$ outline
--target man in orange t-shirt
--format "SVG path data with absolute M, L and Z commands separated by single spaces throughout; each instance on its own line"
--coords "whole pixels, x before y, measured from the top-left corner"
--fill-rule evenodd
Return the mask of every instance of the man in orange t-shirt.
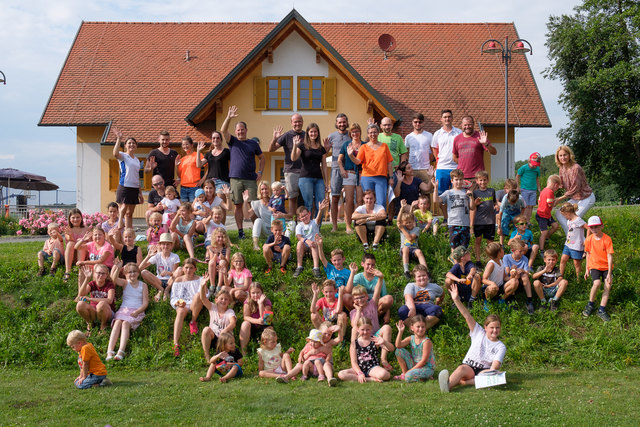
M 602 220 L 597 216 L 591 216 L 587 224 L 591 232 L 585 241 L 585 251 L 587 255 L 587 267 L 585 273 L 585 279 L 591 276 L 593 283 L 590 293 L 590 298 L 588 303 L 583 312 L 583 316 L 587 317 L 591 314 L 595 305 L 595 297 L 604 278 L 604 285 L 602 297 L 600 305 L 596 314 L 605 322 L 609 321 L 610 317 L 606 311 L 606 307 L 609 295 L 612 285 L 613 250 L 612 239 L 602 231 Z

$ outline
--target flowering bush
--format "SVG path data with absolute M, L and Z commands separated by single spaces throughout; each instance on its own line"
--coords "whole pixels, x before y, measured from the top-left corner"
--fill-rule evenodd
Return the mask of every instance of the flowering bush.
M 28 217 L 20 220 L 19 223 L 23 230 L 16 231 L 16 234 L 20 235 L 23 231 L 33 235 L 43 235 L 47 234 L 47 225 L 54 222 L 59 225 L 62 233 L 67 228 L 68 223 L 65 211 L 61 210 L 54 211 L 50 210 L 41 210 L 33 209 L 28 211 Z M 107 215 L 103 213 L 98 212 L 93 214 L 83 214 L 84 225 L 90 227 L 103 222 L 107 219 Z

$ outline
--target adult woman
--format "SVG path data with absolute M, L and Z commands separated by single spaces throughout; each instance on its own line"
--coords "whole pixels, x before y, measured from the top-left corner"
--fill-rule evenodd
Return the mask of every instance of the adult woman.
M 196 163 L 199 168 L 206 164 L 207 169 L 207 173 L 202 182 L 210 179 L 214 181 L 216 193 L 222 198 L 224 202 L 227 202 L 226 197 L 222 190 L 224 185 L 229 186 L 229 172 L 230 150 L 222 147 L 223 138 L 220 131 L 213 131 L 211 138 L 211 150 L 204 155 L 205 164 L 203 163 L 200 156 L 196 156 Z M 197 148 L 199 154 L 205 147 L 205 142 L 199 142 Z
M 425 193 L 432 191 L 433 187 L 431 183 L 427 183 L 414 176 L 414 169 L 408 161 L 402 161 L 399 165 L 396 171 L 397 182 L 394 188 L 394 193 L 397 206 L 399 206 L 400 201 L 404 199 L 409 206 L 418 199 L 420 192 Z
M 103 264 L 96 264 L 93 268 L 93 272 L 89 265 L 83 266 L 84 279 L 78 293 L 76 310 L 87 324 L 87 335 L 91 333 L 92 324 L 96 319 L 100 321 L 100 330 L 103 331 L 111 320 L 115 309 L 115 286 L 109 277 L 109 268 Z
M 226 201 L 226 194 L 222 193 L 220 197 L 216 194 L 216 185 L 213 179 L 207 179 L 204 181 L 203 188 L 205 199 L 202 208 L 203 214 L 200 216 L 205 217 L 211 215 L 211 209 L 219 205 L 222 210 L 222 221 L 226 222 L 227 209 L 228 205 L 223 200 L 222 195 Z M 206 227 L 201 220 L 196 223 L 196 232 L 200 234 L 206 234 Z
M 303 143 L 298 136 L 294 137 L 294 146 L 291 153 L 291 159 L 294 163 L 300 157 L 302 161 L 299 182 L 299 189 L 302 194 L 306 208 L 313 215 L 317 214 L 319 202 L 324 199 L 325 193 L 325 188 L 327 188 L 326 177 L 326 152 L 321 140 L 319 128 L 316 123 L 310 123 L 306 129 L 304 141 Z M 324 142 L 328 144 L 328 139 Z
M 556 164 L 559 168 L 559 173 L 565 193 L 564 195 L 556 199 L 557 204 L 561 201 L 567 199 L 569 203 L 579 205 L 575 214 L 582 218 L 588 210 L 595 204 L 595 197 L 591 188 L 587 182 L 586 176 L 581 166 L 576 163 L 575 156 L 570 147 L 566 146 L 561 146 L 556 150 L 555 160 Z M 568 230 L 567 219 L 562 215 L 557 215 L 557 219 L 566 234 Z
M 114 128 L 116 139 L 113 149 L 113 156 L 119 161 L 120 173 L 120 179 L 116 194 L 116 201 L 120 205 L 118 227 L 121 228 L 132 228 L 132 216 L 136 205 L 140 204 L 144 201 L 140 187 L 139 171 L 141 167 L 141 162 L 134 154 L 137 148 L 137 141 L 132 137 L 128 137 L 125 141 L 125 148 L 126 152 L 119 151 L 122 134 L 120 130 Z
M 361 126 L 357 123 L 353 123 L 349 130 L 349 135 L 351 140 L 344 143 L 338 155 L 338 164 L 342 180 L 345 197 L 344 204 L 346 231 L 347 234 L 352 234 L 351 221 L 352 216 L 356 203 L 361 206 L 363 193 L 360 183 L 360 167 L 352 161 L 350 156 L 357 157 L 361 145 L 366 143 L 361 141 Z M 355 202 L 354 199 L 354 190 L 355 192 Z
M 180 198 L 182 202 L 193 202 L 195 198 L 195 191 L 199 188 L 200 178 L 200 167 L 197 160 L 202 160 L 202 155 L 198 152 L 194 152 L 194 143 L 191 137 L 185 136 L 182 140 L 181 144 L 182 148 L 185 152 L 184 156 L 176 158 L 176 163 L 179 179 L 180 177 Z
M 373 234 L 373 249 L 377 249 L 385 231 L 386 218 L 387 214 L 383 206 L 376 203 L 376 194 L 371 188 L 363 192 L 364 205 L 357 207 L 352 216 L 356 233 L 363 245 L 365 252 L 369 247 L 368 240 L 369 234 Z
M 348 155 L 352 162 L 357 165 L 362 165 L 362 175 L 361 184 L 364 191 L 371 189 L 375 191 L 377 202 L 382 206 L 386 206 L 387 194 L 387 187 L 393 183 L 392 175 L 393 173 L 393 158 L 387 145 L 377 140 L 381 129 L 374 123 L 367 126 L 367 134 L 369 141 L 366 145 L 362 145 L 356 156 Z
M 270 225 L 271 218 L 276 219 L 284 218 L 291 219 L 291 215 L 278 212 L 273 213 L 269 210 L 268 205 L 271 194 L 271 189 L 267 181 L 261 181 L 258 186 L 259 199 L 251 201 L 248 189 L 243 194 L 244 203 L 242 209 L 244 217 L 249 218 L 253 221 L 253 229 L 252 233 L 253 245 L 254 250 L 259 251 L 263 250 L 259 246 L 258 242 L 261 235 L 269 236 L 271 224 Z M 289 228 L 290 224 L 288 224 L 285 234 L 288 237 L 290 233 Z

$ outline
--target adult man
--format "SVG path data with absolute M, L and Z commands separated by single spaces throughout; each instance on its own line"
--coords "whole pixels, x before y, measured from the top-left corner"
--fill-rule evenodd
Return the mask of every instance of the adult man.
M 437 160 L 435 175 L 438 183 L 438 196 L 451 187 L 450 172 L 458 167 L 457 163 L 453 159 L 453 143 L 456 136 L 463 132 L 459 129 L 452 126 L 453 116 L 452 111 L 448 109 L 441 110 L 441 119 L 442 127 L 434 133 L 431 145 L 433 153 Z
M 175 162 L 178 155 L 177 151 L 169 148 L 170 140 L 170 136 L 168 131 L 164 130 L 160 132 L 158 140 L 159 142 L 159 148 L 150 151 L 147 162 L 145 166 L 145 172 L 149 172 L 153 169 L 153 175 L 161 175 L 166 186 L 172 185 L 176 188 L 179 184 L 179 179 L 174 179 L 175 173 Z
M 154 175 L 152 178 L 152 183 L 153 189 L 149 192 L 148 197 L 148 207 L 145 216 L 147 222 L 150 215 L 154 212 L 158 212 L 163 213 L 163 210 L 161 206 L 158 206 L 160 202 L 165 196 L 165 187 L 164 180 L 161 175 Z
M 473 180 L 477 171 L 482 170 L 486 170 L 484 164 L 484 152 L 486 151 L 493 155 L 497 154 L 496 148 L 492 146 L 487 137 L 487 133 L 483 131 L 478 132 L 474 130 L 474 120 L 472 116 L 465 116 L 462 120 L 462 127 L 463 133 L 454 137 L 453 154 L 453 160 L 458 164 L 458 168 L 463 170 L 465 180 Z
M 339 113 L 336 117 L 335 127 L 337 130 L 328 136 L 332 156 L 331 171 L 331 216 L 333 227 L 332 232 L 337 231 L 337 226 L 339 207 L 339 202 L 342 192 L 343 180 L 338 163 L 338 158 L 341 150 L 345 142 L 350 141 L 348 130 L 349 125 L 347 116 L 343 113 Z
M 434 158 L 431 148 L 433 135 L 429 132 L 423 129 L 424 117 L 422 113 L 418 113 L 413 116 L 412 121 L 413 131 L 405 137 L 405 145 L 408 151 L 408 159 L 414 171 L 414 175 L 426 183 L 430 183 L 433 176 L 434 172 L 431 162 Z
M 381 128 L 383 132 L 378 136 L 378 140 L 388 145 L 390 151 L 393 158 L 392 166 L 395 170 L 400 162 L 406 160 L 408 155 L 408 151 L 401 136 L 392 132 L 393 124 L 392 120 L 388 117 L 384 117 L 381 121 Z
M 221 127 L 221 132 L 224 138 L 228 143 L 230 151 L 230 168 L 229 172 L 232 200 L 235 206 L 235 210 L 234 214 L 237 227 L 239 240 L 244 238 L 242 204 L 243 206 L 243 191 L 248 190 L 250 200 L 257 200 L 257 186 L 256 182 L 262 178 L 265 164 L 265 157 L 260 147 L 259 143 L 252 139 L 247 139 L 247 124 L 241 121 L 237 122 L 235 126 L 235 136 L 231 136 L 228 130 L 230 120 L 238 116 L 236 105 L 229 107 L 228 113 Z M 257 174 L 255 171 L 256 167 L 255 158 L 257 156 L 259 160 L 259 166 Z
M 285 185 L 289 199 L 289 214 L 295 214 L 297 207 L 297 200 L 299 193 L 299 188 L 298 184 L 302 162 L 300 158 L 295 161 L 291 161 L 291 154 L 294 144 L 293 140 L 296 136 L 299 137 L 301 142 L 305 140 L 305 132 L 302 130 L 303 126 L 303 119 L 301 115 L 297 113 L 291 116 L 291 125 L 292 129 L 283 134 L 281 125 L 274 128 L 273 137 L 269 149 L 270 152 L 274 152 L 281 146 L 285 152 L 284 169 Z

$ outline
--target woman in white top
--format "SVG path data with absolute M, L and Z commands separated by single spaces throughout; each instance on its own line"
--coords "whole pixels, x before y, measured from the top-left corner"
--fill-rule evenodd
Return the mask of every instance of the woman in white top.
M 119 183 L 116 194 L 116 201 L 120 205 L 118 227 L 121 228 L 132 228 L 132 216 L 136 205 L 144 202 L 140 186 L 139 171 L 141 167 L 141 162 L 134 154 L 137 148 L 137 141 L 132 137 L 128 137 L 125 142 L 125 148 L 126 152 L 119 151 L 122 132 L 114 127 L 114 132 L 116 135 L 116 141 L 113 148 L 113 156 L 119 161 L 120 171 Z
M 145 316 L 145 311 L 148 306 L 149 300 L 148 288 L 146 284 L 138 279 L 140 272 L 138 266 L 134 263 L 128 263 L 124 268 L 126 279 L 119 278 L 120 269 L 122 268 L 122 260 L 117 260 L 111 273 L 111 278 L 116 285 L 123 287 L 122 302 L 112 321 L 112 331 L 110 337 L 106 359 L 108 361 L 113 359 L 117 361 L 122 360 L 125 355 L 125 351 L 130 335 L 131 330 L 135 330 L 141 323 Z M 114 351 L 119 336 L 120 338 L 120 346 L 116 355 Z
M 272 215 L 276 218 L 284 218 L 291 221 L 292 214 L 286 214 L 278 213 L 274 215 L 268 207 L 269 202 L 271 195 L 271 189 L 268 181 L 261 181 L 258 185 L 259 200 L 250 201 L 248 189 L 243 194 L 243 214 L 245 218 L 250 218 L 253 222 L 253 229 L 252 233 L 253 245 L 254 250 L 259 251 L 263 251 L 259 245 L 259 239 L 263 234 L 266 238 L 270 235 L 271 219 Z M 285 236 L 289 237 L 291 233 L 290 229 L 296 225 L 292 222 L 288 222 Z
M 498 315 L 492 314 L 485 319 L 484 327 L 477 323 L 466 307 L 461 301 L 458 294 L 457 284 L 452 284 L 449 288 L 449 292 L 454 303 L 466 321 L 470 331 L 471 345 L 463 361 L 450 376 L 448 370 L 442 370 L 439 375 L 439 383 L 442 392 L 448 392 L 457 385 L 475 385 L 475 376 L 484 371 L 500 369 L 506 352 L 506 347 L 499 339 L 501 328 L 501 322 Z

